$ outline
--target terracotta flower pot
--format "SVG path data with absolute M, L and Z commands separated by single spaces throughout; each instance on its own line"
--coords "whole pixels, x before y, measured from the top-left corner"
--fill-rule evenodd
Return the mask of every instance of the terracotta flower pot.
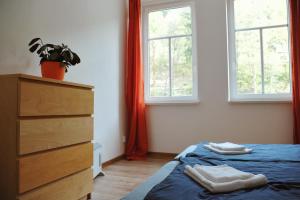
M 41 63 L 41 67 L 42 77 L 46 78 L 50 78 L 58 80 L 64 80 L 65 70 L 66 65 L 60 62 L 49 61 L 45 61 Z

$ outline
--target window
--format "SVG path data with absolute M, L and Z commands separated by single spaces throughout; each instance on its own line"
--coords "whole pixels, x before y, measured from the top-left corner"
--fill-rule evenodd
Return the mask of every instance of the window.
M 143 12 L 144 52 L 145 74 L 145 97 L 146 103 L 176 103 L 195 102 L 198 100 L 197 77 L 196 62 L 195 58 L 196 50 L 196 45 L 194 29 L 193 4 L 190 1 L 183 3 L 179 3 L 152 5 L 144 6 Z
M 229 81 L 230 89 L 229 100 L 236 101 L 287 101 L 291 100 L 291 75 L 290 68 L 289 45 L 288 5 L 286 0 L 228 0 L 228 38 L 229 60 Z

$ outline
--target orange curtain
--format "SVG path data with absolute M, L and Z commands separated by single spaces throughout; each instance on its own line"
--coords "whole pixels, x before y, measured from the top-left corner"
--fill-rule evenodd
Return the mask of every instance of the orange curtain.
M 146 121 L 145 117 L 146 109 L 144 101 L 144 90 L 143 73 L 141 45 L 141 0 L 129 0 L 129 21 L 127 39 L 127 63 L 125 71 L 125 86 L 127 125 L 127 137 L 125 149 L 125 152 L 127 159 L 132 160 L 143 159 L 146 157 L 148 150 L 148 140 L 146 126 Z
M 293 100 L 294 134 L 294 143 L 299 144 L 300 142 L 300 1 L 298 0 L 291 0 L 289 1 L 290 7 L 290 27 L 291 33 L 291 52 L 292 74 L 292 78 L 293 96 Z

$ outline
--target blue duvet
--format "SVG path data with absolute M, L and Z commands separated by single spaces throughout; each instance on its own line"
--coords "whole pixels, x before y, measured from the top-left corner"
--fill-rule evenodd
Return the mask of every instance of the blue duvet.
M 252 154 L 238 155 L 222 155 L 214 153 L 204 148 L 203 144 L 199 144 L 194 152 L 189 154 L 185 157 L 180 159 L 180 164 L 171 172 L 169 176 L 151 190 L 144 199 L 147 200 L 197 200 L 201 199 L 210 200 L 219 200 L 223 199 L 238 200 L 300 200 L 300 145 L 278 145 L 272 144 L 268 145 L 250 144 L 245 146 L 253 149 Z M 226 164 L 243 171 L 258 174 L 265 174 L 269 181 L 268 185 L 262 187 L 220 194 L 212 194 L 207 190 L 195 182 L 183 173 L 185 164 L 193 165 L 195 164 L 210 165 L 215 165 Z

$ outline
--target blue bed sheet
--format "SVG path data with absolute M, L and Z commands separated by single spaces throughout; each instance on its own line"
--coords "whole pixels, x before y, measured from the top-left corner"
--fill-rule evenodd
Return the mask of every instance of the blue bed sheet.
M 199 158 L 209 158 L 227 161 L 230 160 L 259 161 L 263 162 L 272 161 L 276 161 L 280 162 L 283 161 L 296 162 L 300 162 L 300 145 L 284 144 L 245 144 L 246 147 L 249 148 L 253 149 L 252 153 L 248 154 L 236 155 L 224 155 L 215 153 L 206 149 L 204 146 L 205 142 L 198 145 L 194 152 L 190 154 L 195 154 L 199 156 Z
M 164 179 L 161 183 L 152 188 L 145 198 L 145 200 L 197 200 L 201 199 L 210 200 L 219 200 L 223 199 L 238 200 L 266 200 L 270 199 L 275 200 L 295 200 L 300 199 L 300 145 L 266 145 L 250 144 L 245 146 L 253 149 L 253 153 L 242 155 L 223 155 L 217 154 L 208 150 L 203 147 L 203 144 L 199 144 L 194 152 L 189 154 L 184 158 L 180 158 L 180 164 L 173 170 L 171 174 Z M 226 164 L 240 170 L 256 174 L 265 174 L 270 182 L 265 186 L 257 188 L 236 191 L 234 192 L 218 194 L 213 194 L 195 182 L 183 173 L 185 164 L 193 165 L 195 164 L 210 165 L 215 165 Z

